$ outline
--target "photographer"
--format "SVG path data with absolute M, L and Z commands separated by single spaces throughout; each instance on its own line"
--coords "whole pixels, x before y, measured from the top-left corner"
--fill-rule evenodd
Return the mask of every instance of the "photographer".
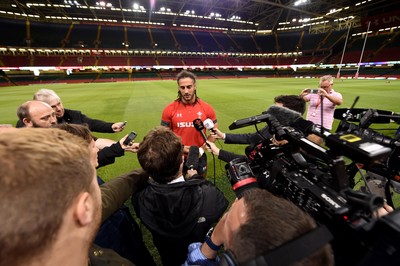
M 343 104 L 343 99 L 342 95 L 338 92 L 334 91 L 333 86 L 333 77 L 330 75 L 325 75 L 320 78 L 319 87 L 317 90 L 303 89 L 300 95 L 307 102 L 309 102 L 309 105 L 307 113 L 307 120 L 311 121 L 315 124 L 320 125 L 329 130 L 331 130 L 334 119 L 334 113 L 336 106 Z M 311 135 L 309 139 L 319 144 L 320 144 L 324 141 L 316 135 Z M 323 125 L 321 124 L 321 120 L 323 120 Z M 320 116 L 323 115 L 323 118 Z
M 222 257 L 222 260 L 226 260 L 228 250 L 230 260 L 235 261 L 237 266 L 263 255 L 289 241 L 304 234 L 316 227 L 315 222 L 305 213 L 292 203 L 284 199 L 276 197 L 267 191 L 257 188 L 253 188 L 244 192 L 242 197 L 235 200 L 231 207 L 218 223 L 213 231 L 207 235 L 204 243 L 193 243 L 188 247 L 189 253 L 185 265 L 219 265 L 221 258 L 217 256 L 219 250 L 223 245 L 225 252 Z M 329 244 L 326 245 L 310 255 L 298 261 L 299 265 L 333 265 L 333 256 Z

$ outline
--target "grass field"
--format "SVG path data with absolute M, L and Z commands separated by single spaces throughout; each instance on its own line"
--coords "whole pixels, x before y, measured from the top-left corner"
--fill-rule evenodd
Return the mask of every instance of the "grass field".
M 61 98 L 66 108 L 80 110 L 85 114 L 90 117 L 112 122 L 128 120 L 125 132 L 113 134 L 101 134 L 95 133 L 96 136 L 118 140 L 131 130 L 135 130 L 138 134 L 136 140 L 140 142 L 145 134 L 152 128 L 159 125 L 163 108 L 177 96 L 177 86 L 175 81 L 141 81 L 139 82 L 89 83 L 79 84 L 51 84 L 11 87 L 0 87 L 0 124 L 15 124 L 17 119 L 16 114 L 17 107 L 25 101 L 31 99 L 34 92 L 41 88 L 47 88 L 56 91 Z M 277 79 L 255 78 L 253 79 L 198 80 L 198 96 L 213 106 L 216 112 L 219 124 L 219 129 L 224 132 L 236 133 L 251 132 L 256 130 L 252 127 L 239 129 L 230 132 L 228 127 L 234 120 L 248 117 L 259 114 L 273 104 L 273 98 L 278 95 L 285 94 L 299 94 L 303 88 L 316 88 L 318 84 L 318 79 L 305 79 L 285 78 Z M 361 97 L 355 107 L 362 108 L 373 108 L 400 112 L 400 81 L 370 80 L 335 80 L 334 89 L 343 94 L 344 104 L 340 107 L 350 107 L 357 95 Z M 128 154 L 123 157 L 117 159 L 115 164 L 98 169 L 99 175 L 106 180 L 135 168 L 139 167 L 135 154 Z M 224 171 L 225 164 L 216 159 L 214 172 L 212 156 L 208 156 L 209 164 L 208 178 L 212 181 L 215 175 L 217 185 L 231 201 L 234 197 Z M 237 145 L 225 145 L 221 141 L 218 145 L 230 151 L 243 154 L 245 146 Z M 397 124 L 391 125 L 374 125 L 370 128 L 397 128 Z M 386 130 L 381 132 L 393 137 L 395 130 Z M 339 121 L 335 120 L 334 130 Z

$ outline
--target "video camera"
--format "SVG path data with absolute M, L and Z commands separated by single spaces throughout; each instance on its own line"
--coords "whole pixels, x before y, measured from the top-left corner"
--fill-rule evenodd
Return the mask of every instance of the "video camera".
M 282 138 L 287 140 L 288 144 L 281 146 L 275 146 L 268 138 L 258 145 L 246 148 L 247 160 L 236 159 L 227 164 L 227 173 L 236 193 L 238 189 L 238 179 L 242 185 L 240 192 L 253 187 L 254 182 L 244 182 L 243 180 L 256 178 L 258 186 L 289 200 L 308 213 L 320 224 L 326 225 L 335 237 L 332 243 L 337 265 L 375 265 L 370 262 L 393 265 L 393 261 L 400 262 L 400 242 L 395 243 L 391 239 L 400 239 L 400 212 L 395 212 L 381 219 L 376 219 L 374 213 L 383 206 L 383 198 L 371 194 L 352 190 L 349 186 L 349 178 L 343 156 L 367 164 L 387 159 L 392 149 L 348 133 L 341 133 L 333 134 L 326 132 L 322 134 L 329 149 L 324 148 L 308 140 L 304 135 L 311 133 L 313 126 L 306 126 L 308 132 L 303 132 L 291 126 L 281 126 L 274 116 L 267 113 L 240 120 L 234 121 L 230 128 L 237 128 L 267 122 L 271 134 L 278 134 Z M 378 242 L 384 246 L 391 246 L 391 251 L 378 249 Z M 247 171 L 236 171 L 239 167 Z
M 347 132 L 352 133 L 361 137 L 364 139 L 371 140 L 382 145 L 390 147 L 394 147 L 396 140 L 381 133 L 375 131 L 369 128 L 375 119 L 379 118 L 379 115 L 377 111 L 373 109 L 369 109 L 363 114 L 365 115 L 360 116 L 359 123 L 358 125 L 350 123 L 345 120 L 341 120 L 336 131 L 337 132 Z
M 392 194 L 392 190 L 400 194 L 400 142 L 398 139 L 394 139 L 383 134 L 368 128 L 370 125 L 383 117 L 386 118 L 397 118 L 397 116 L 378 113 L 375 109 L 368 109 L 359 116 L 359 125 L 350 123 L 345 120 L 341 121 L 336 131 L 338 133 L 349 133 L 354 134 L 364 139 L 370 140 L 390 148 L 393 150 L 387 160 L 376 163 L 372 165 L 361 165 L 356 161 L 355 161 L 347 166 L 347 171 L 350 177 L 353 177 L 363 169 L 367 171 L 364 178 L 379 184 L 380 189 L 385 196 L 389 205 L 393 206 L 391 194 Z

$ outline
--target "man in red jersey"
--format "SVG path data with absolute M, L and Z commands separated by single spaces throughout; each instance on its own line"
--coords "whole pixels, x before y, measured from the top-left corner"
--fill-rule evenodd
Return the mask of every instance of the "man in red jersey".
M 207 168 L 207 158 L 203 148 L 201 147 L 205 145 L 205 141 L 200 132 L 195 129 L 193 122 L 196 118 L 202 121 L 206 119 L 211 119 L 214 123 L 214 128 L 217 128 L 217 119 L 214 109 L 207 103 L 201 100 L 196 94 L 196 76 L 192 73 L 183 69 L 177 76 L 178 90 L 178 98 L 165 107 L 162 114 L 161 125 L 168 127 L 176 134 L 181 137 L 184 148 L 185 159 L 189 151 L 190 146 L 195 146 L 200 147 L 200 158 L 197 170 L 199 174 L 205 176 Z M 210 136 L 207 138 L 211 141 L 216 141 Z M 206 135 L 206 129 L 202 130 Z M 187 169 L 184 169 L 184 174 L 186 173 Z

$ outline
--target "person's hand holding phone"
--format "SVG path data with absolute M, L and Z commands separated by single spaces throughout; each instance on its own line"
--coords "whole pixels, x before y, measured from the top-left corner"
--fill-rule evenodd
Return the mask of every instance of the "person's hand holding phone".
M 113 124 L 112 127 L 113 131 L 115 132 L 119 132 L 123 131 L 127 122 L 128 121 L 123 121 L 125 122 L 118 122 Z
M 122 148 L 126 151 L 134 152 L 135 153 L 138 151 L 139 147 L 139 143 L 135 143 L 134 140 L 135 139 L 137 135 L 136 132 L 132 131 L 129 135 L 126 135 L 119 141 Z

